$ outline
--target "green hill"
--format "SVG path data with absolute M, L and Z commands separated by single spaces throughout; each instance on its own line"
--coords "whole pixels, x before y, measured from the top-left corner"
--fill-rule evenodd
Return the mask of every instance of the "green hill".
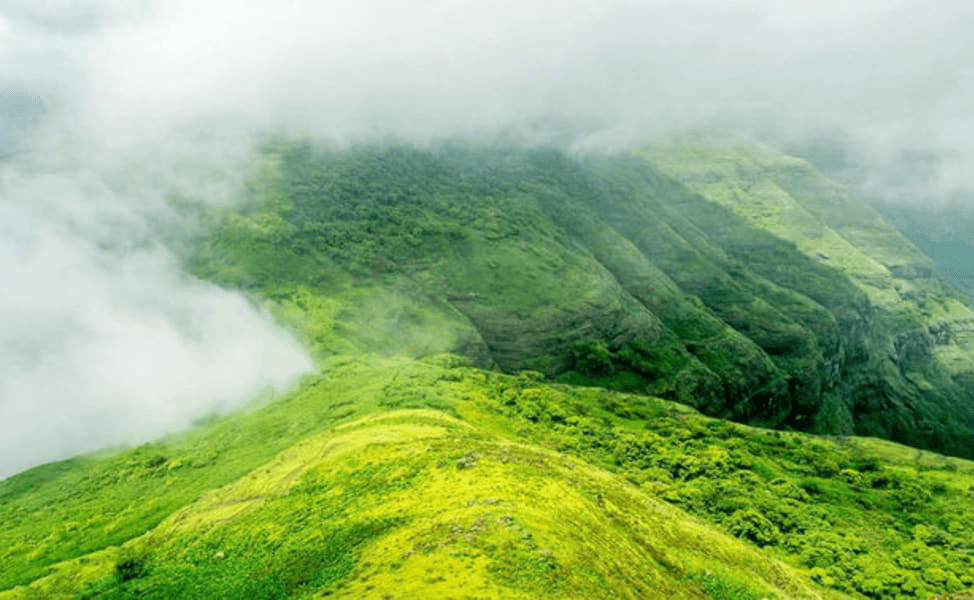
M 305 143 L 269 142 L 246 209 L 212 217 L 212 232 L 188 260 L 197 275 L 253 293 L 296 329 L 319 356 L 367 351 L 416 356 L 444 350 L 469 356 L 477 365 L 512 372 L 532 368 L 560 381 L 657 395 L 691 405 L 710 415 L 769 426 L 824 433 L 872 435 L 960 456 L 974 457 L 974 364 L 971 299 L 935 278 L 933 263 L 881 216 L 801 160 L 783 156 L 750 141 L 688 135 L 674 144 L 617 155 L 573 157 L 556 150 L 443 145 L 426 150 L 400 146 L 322 150 Z
M 974 254 L 974 212 L 968 197 L 960 196 L 948 202 L 938 202 L 932 199 L 911 204 L 898 202 L 875 200 L 873 205 L 893 222 L 930 257 L 936 262 L 938 273 L 945 279 L 970 295 L 974 295 L 974 272 L 971 268 L 971 260 Z
M 320 367 L 294 390 L 139 448 L 110 451 L 37 467 L 0 482 L 0 598 L 719 598 L 960 598 L 974 587 L 974 466 L 974 413 L 969 299 L 934 277 L 931 261 L 876 213 L 806 164 L 745 139 L 689 133 L 666 144 L 620 154 L 575 156 L 556 149 L 445 144 L 426 148 L 392 145 L 324 149 L 304 141 L 269 140 L 241 205 L 219 212 L 195 206 L 204 225 L 198 238 L 180 248 L 191 272 L 247 294 L 305 341 Z
M 0 483 L 1 588 L 0 598 L 63 598 L 490 597 L 822 598 L 859 597 L 925 597 L 971 587 L 974 463 L 859 438 L 825 439 L 748 427 L 709 418 L 673 402 L 598 389 L 545 384 L 539 372 L 508 375 L 471 368 L 453 356 L 420 361 L 365 356 L 325 360 L 324 375 L 307 378 L 298 389 L 265 406 L 200 426 L 193 432 L 111 455 L 85 457 L 34 469 Z

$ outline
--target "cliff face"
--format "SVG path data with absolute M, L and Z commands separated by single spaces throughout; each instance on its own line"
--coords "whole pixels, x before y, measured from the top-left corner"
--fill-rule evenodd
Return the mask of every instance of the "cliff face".
M 932 277 L 932 263 L 885 219 L 805 163 L 745 140 L 686 137 L 674 143 L 611 156 L 571 157 L 557 150 L 447 146 L 434 148 L 372 147 L 330 151 L 281 142 L 267 147 L 264 168 L 254 177 L 251 200 L 246 209 L 213 217 L 213 227 L 189 261 L 198 275 L 257 293 L 321 355 L 366 351 L 417 356 L 439 351 L 464 352 L 478 364 L 508 371 L 537 370 L 557 380 L 659 395 L 689 404 L 711 415 L 766 425 L 832 433 L 863 433 L 968 456 L 974 446 L 974 398 L 967 383 L 974 377 L 974 313 L 968 299 Z

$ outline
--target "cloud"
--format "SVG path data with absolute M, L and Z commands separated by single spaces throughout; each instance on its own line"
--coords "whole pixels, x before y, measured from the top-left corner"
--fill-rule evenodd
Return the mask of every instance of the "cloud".
M 140 176 L 97 168 L 97 162 L 77 163 L 70 156 L 51 161 L 42 159 L 0 166 L 0 478 L 36 464 L 119 443 L 139 443 L 188 426 L 194 418 L 240 406 L 268 387 L 283 388 L 312 366 L 300 346 L 242 297 L 182 274 L 177 259 L 160 242 L 161 231 L 185 226 L 168 207 L 156 173 L 147 170 Z M 210 194 L 214 201 L 222 201 L 220 192 Z M 178 182 L 178 172 L 165 175 Z
M 149 135 L 133 120 L 130 133 L 90 130 L 90 93 L 100 88 L 85 50 L 118 28 L 131 27 L 152 15 L 147 12 L 117 13 L 107 4 L 93 5 L 48 3 L 43 13 L 12 12 L 4 17 L 0 40 L 0 285 L 0 478 L 37 464 L 112 445 L 140 443 L 189 426 L 196 418 L 242 405 L 268 389 L 284 389 L 313 367 L 304 350 L 267 315 L 240 296 L 187 276 L 166 243 L 192 234 L 195 223 L 172 207 L 173 197 L 219 206 L 233 202 L 242 181 L 252 169 L 250 127 L 186 127 L 171 121 Z M 151 112 L 141 112 L 146 123 L 153 123 Z
M 244 4 L 227 2 L 167 2 L 159 5 L 156 18 L 109 29 L 83 45 L 87 81 L 97 83 L 85 93 L 85 114 L 90 130 L 126 135 L 145 126 L 151 114 L 151 126 L 168 127 L 206 114 L 243 119 L 254 125 L 310 128 L 333 139 L 391 133 L 416 138 L 492 129 L 541 110 L 538 95 L 545 80 L 550 79 L 573 40 L 574 32 L 592 9 L 588 1 L 568 1 L 554 15 L 547 4 L 518 3 L 508 0 L 413 3 L 399 0 L 323 5 L 312 1 L 277 2 L 258 0 Z
M 870 193 L 912 198 L 974 188 L 974 149 L 970 137 L 974 97 L 974 5 L 960 0 L 851 0 L 842 4 L 759 0 L 567 0 L 563 2 L 498 0 L 368 0 L 342 3 L 311 0 L 56 0 L 40 3 L 0 0 L 0 227 L 0 331 L 0 409 L 8 451 L 20 455 L 0 472 L 106 443 L 148 436 L 239 397 L 271 380 L 281 382 L 308 365 L 291 341 L 239 297 L 187 278 L 161 242 L 160 223 L 171 231 L 188 226 L 166 201 L 176 194 L 219 205 L 232 202 L 256 133 L 281 129 L 342 141 L 380 136 L 423 142 L 441 137 L 519 134 L 528 139 L 552 139 L 549 129 L 571 136 L 579 147 L 633 143 L 676 125 L 707 119 L 728 122 L 798 151 L 831 143 Z
M 540 121 L 584 124 L 583 133 L 599 127 L 630 140 L 677 124 L 718 118 L 786 142 L 832 130 L 845 131 L 878 176 L 905 150 L 935 151 L 942 158 L 936 185 L 946 188 L 971 184 L 970 107 L 974 98 L 974 6 L 959 0 L 855 0 L 841 4 L 751 0 L 720 2 L 713 0 L 574 0 L 560 3 L 502 0 L 413 2 L 385 0 L 325 5 L 310 0 L 233 2 L 173 0 L 146 4 L 141 15 L 119 18 L 80 45 L 83 118 L 87 131 L 112 140 L 166 134 L 174 125 L 197 121 L 203 115 L 247 122 L 252 127 L 288 127 L 336 139 L 389 135 L 420 141 L 451 135 L 481 135 Z
M 258 314 L 241 297 L 182 277 L 167 254 L 157 249 L 134 253 L 118 260 L 107 259 L 50 232 L 37 238 L 28 257 L 15 257 L 15 264 L 0 264 L 7 278 L 2 303 L 5 320 L 0 346 L 4 359 L 0 374 L 0 418 L 4 428 L 0 440 L 0 476 L 36 464 L 117 443 L 135 443 L 158 437 L 209 413 L 233 408 L 252 398 L 266 386 L 281 385 L 310 366 L 300 348 L 283 336 L 266 316 Z
M 87 31 L 59 44 L 73 59 L 79 115 L 88 132 L 101 138 L 143 136 L 208 115 L 264 127 L 292 126 L 335 138 L 393 134 L 415 139 L 492 131 L 520 122 L 552 116 L 595 119 L 622 129 L 656 128 L 676 122 L 733 115 L 775 121 L 788 128 L 836 125 L 881 139 L 932 135 L 950 145 L 954 125 L 966 120 L 974 83 L 972 68 L 974 6 L 958 0 L 854 0 L 844 3 L 799 3 L 780 0 L 570 0 L 563 2 L 496 0 L 434 0 L 422 3 L 392 0 L 324 4 L 310 0 L 232 2 L 175 0 L 129 3 L 104 1 L 56 2 L 30 22 L 91 20 Z

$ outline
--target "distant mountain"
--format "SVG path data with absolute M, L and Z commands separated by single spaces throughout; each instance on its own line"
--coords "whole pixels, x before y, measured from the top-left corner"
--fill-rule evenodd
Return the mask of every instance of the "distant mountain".
M 317 357 L 319 369 L 295 389 L 156 442 L 45 465 L 0 481 L 0 599 L 541 598 L 833 599 L 962 597 L 974 588 L 974 462 L 959 457 L 973 454 L 974 309 L 969 298 L 935 276 L 935 264 L 878 213 L 804 162 L 732 134 L 688 133 L 667 143 L 612 155 L 573 155 L 557 149 L 446 144 L 425 148 L 397 145 L 324 148 L 302 141 L 270 139 L 241 204 L 223 211 L 184 203 L 203 223 L 198 239 L 181 247 L 186 265 L 196 275 L 244 292 L 297 334 Z
M 901 232 L 933 260 L 939 276 L 970 296 L 974 296 L 974 270 L 971 266 L 974 259 L 974 194 L 969 189 L 957 188 L 946 193 L 940 181 L 943 157 L 916 149 L 903 151 L 890 162 L 877 182 L 871 181 L 871 169 L 861 164 L 862 158 L 854 158 L 848 149 L 850 141 L 837 134 L 790 144 L 788 151 L 806 159 L 827 176 L 854 189 L 866 189 L 865 201 L 900 228 Z M 886 197 L 880 190 L 888 190 Z
M 947 202 L 923 202 L 915 203 L 872 201 L 874 207 L 893 222 L 919 247 L 934 260 L 939 276 L 974 298 L 974 197 L 960 195 Z

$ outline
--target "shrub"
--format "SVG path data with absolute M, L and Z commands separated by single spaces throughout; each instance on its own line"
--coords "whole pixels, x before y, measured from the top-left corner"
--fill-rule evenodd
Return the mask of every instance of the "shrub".
M 735 512 L 725 521 L 725 525 L 731 533 L 737 537 L 747 539 L 763 547 L 778 544 L 780 537 L 780 532 L 774 524 L 757 511 L 753 509 L 743 509 Z
M 802 565 L 813 568 L 817 567 L 824 568 L 835 566 L 849 567 L 853 562 L 855 557 L 866 553 L 870 549 L 862 540 L 853 536 L 842 535 L 830 532 L 814 532 L 807 535 L 797 536 L 791 536 L 789 539 L 794 551 L 800 555 L 800 561 Z
M 638 438 L 630 434 L 619 437 L 612 445 L 613 455 L 613 459 L 617 465 L 638 468 L 646 468 L 651 466 L 655 455 L 653 444 L 649 439 L 643 438 Z
M 839 471 L 839 478 L 846 483 L 850 485 L 857 486 L 861 484 L 863 480 L 861 473 L 854 469 L 846 468 Z
M 776 496 L 794 500 L 801 502 L 810 502 L 809 490 L 807 488 L 801 487 L 786 479 L 782 478 L 776 478 L 769 483 L 770 487 Z M 816 489 L 814 493 L 820 493 L 821 489 Z M 803 486 L 809 482 L 803 482 Z M 813 480 L 808 480 L 810 481 L 818 484 Z
M 851 462 L 850 467 L 854 470 L 859 471 L 860 473 L 877 472 L 880 468 L 881 464 L 878 458 L 871 456 L 860 455 L 855 457 Z
M 931 501 L 931 494 L 926 490 L 912 483 L 902 483 L 899 487 L 893 491 L 892 495 L 894 500 L 901 510 L 908 512 L 913 511 Z
M 146 575 L 146 567 L 142 560 L 132 558 L 122 561 L 116 564 L 116 575 L 119 581 L 123 583 Z
M 798 485 L 803 490 L 810 496 L 818 496 L 824 493 L 824 490 L 820 481 L 813 478 L 807 478 L 801 480 Z
M 574 370 L 589 376 L 600 376 L 612 374 L 614 370 L 611 354 L 605 343 L 600 340 L 588 340 L 574 343 L 572 353 L 572 361 Z
M 793 501 L 786 500 L 770 504 L 765 508 L 768 520 L 774 524 L 779 531 L 786 533 L 800 533 L 804 532 L 806 527 L 805 522 L 806 509 L 802 505 Z

